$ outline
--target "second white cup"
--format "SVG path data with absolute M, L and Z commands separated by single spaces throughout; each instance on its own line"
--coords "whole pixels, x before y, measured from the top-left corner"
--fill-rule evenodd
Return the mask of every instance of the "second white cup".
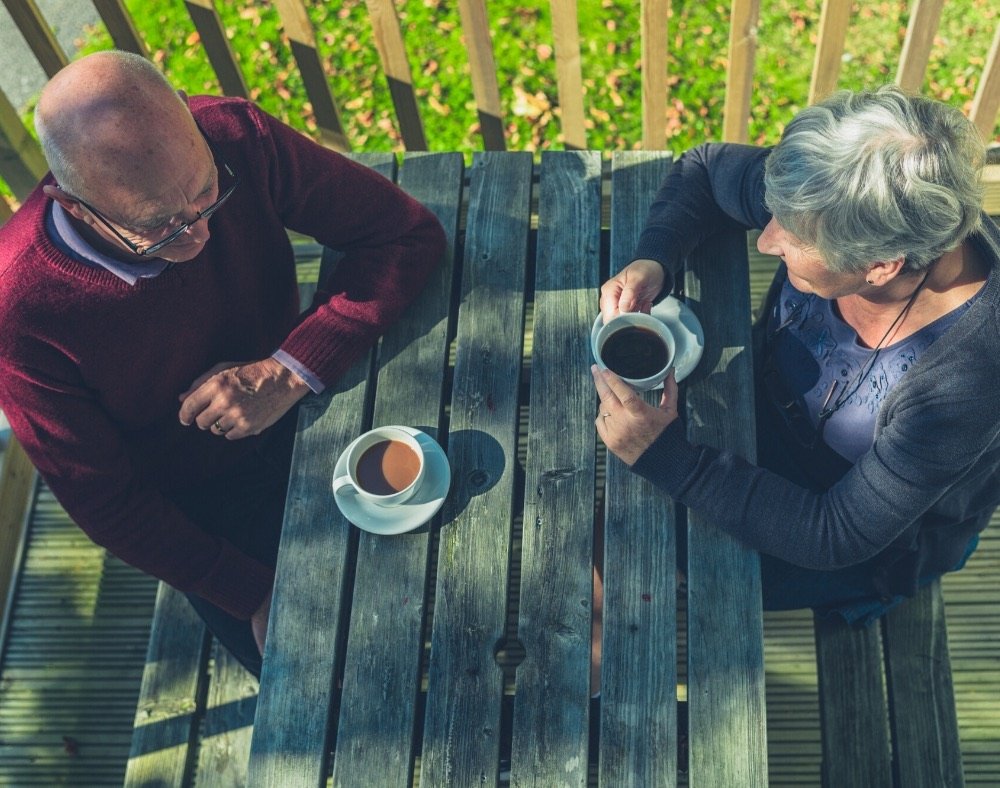
M 333 479 L 333 494 L 354 494 L 374 504 L 385 507 L 399 506 L 410 499 L 420 486 L 424 478 L 426 461 L 422 447 L 415 437 L 401 427 L 387 426 L 373 429 L 363 435 L 352 444 L 347 453 L 345 473 Z

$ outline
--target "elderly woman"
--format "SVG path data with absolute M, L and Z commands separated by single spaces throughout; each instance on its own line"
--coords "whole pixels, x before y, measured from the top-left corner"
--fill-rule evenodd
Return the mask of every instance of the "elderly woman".
M 974 127 L 958 110 L 887 87 L 873 92 L 843 92 L 798 114 L 774 149 L 722 144 L 703 145 L 682 155 L 655 198 L 633 262 L 601 288 L 601 309 L 606 319 L 621 311 L 647 310 L 657 297 L 669 292 L 683 259 L 701 239 L 727 225 L 762 229 L 757 248 L 782 259 L 755 330 L 755 366 L 759 464 L 688 442 L 677 408 L 678 389 L 671 375 L 658 408 L 647 404 L 611 372 L 592 371 L 601 403 L 597 429 L 610 451 L 678 502 L 706 514 L 723 529 L 761 553 L 765 609 L 811 607 L 858 624 L 869 623 L 924 584 L 965 564 L 1000 497 L 1000 229 L 982 212 L 979 179 L 985 149 Z

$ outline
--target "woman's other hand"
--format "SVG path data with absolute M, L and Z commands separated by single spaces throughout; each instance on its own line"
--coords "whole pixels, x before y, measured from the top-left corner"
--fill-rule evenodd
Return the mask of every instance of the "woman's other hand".
M 664 282 L 664 269 L 660 263 L 649 259 L 636 259 L 601 286 L 600 307 L 605 324 L 620 312 L 649 312 L 653 301 L 661 292 Z
M 618 376 L 609 370 L 602 370 L 593 364 L 591 369 L 595 385 L 600 401 L 599 413 L 595 421 L 598 433 L 609 450 L 628 465 L 633 465 L 670 423 L 678 417 L 678 389 L 673 368 L 665 381 L 663 393 L 658 408 L 649 404 Z

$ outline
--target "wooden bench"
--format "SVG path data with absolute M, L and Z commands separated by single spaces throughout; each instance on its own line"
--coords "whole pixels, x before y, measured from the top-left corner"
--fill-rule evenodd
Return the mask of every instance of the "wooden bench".
M 964 785 L 963 771 L 948 648 L 944 604 L 939 581 L 935 581 L 882 618 L 880 625 L 859 629 L 814 617 L 820 696 L 822 740 L 822 777 L 824 786 L 898 786 L 902 788 L 938 788 Z

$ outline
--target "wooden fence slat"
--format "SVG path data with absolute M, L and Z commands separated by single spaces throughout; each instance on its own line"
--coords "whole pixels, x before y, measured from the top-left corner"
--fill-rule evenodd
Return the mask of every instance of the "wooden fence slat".
M 855 630 L 841 620 L 829 620 L 814 616 L 814 622 L 820 701 L 823 785 L 828 787 L 857 785 L 892 786 L 888 715 L 883 679 L 881 635 L 877 625 Z
M 228 96 L 249 98 L 249 91 L 225 33 L 224 27 L 212 0 L 185 0 L 185 5 L 198 33 L 207 56 L 220 83 L 223 93 Z
M 330 89 L 316 45 L 315 32 L 302 0 L 275 0 L 275 6 L 291 45 L 292 52 L 297 64 L 313 109 L 321 143 L 333 149 L 347 152 L 352 148 L 342 125 L 338 108 Z
M 390 0 L 366 0 L 373 31 L 373 37 L 383 68 L 393 102 L 404 145 L 409 151 L 426 151 L 428 147 L 413 85 L 411 70 L 395 4 Z
M 690 772 L 692 784 L 767 786 L 767 761 L 761 596 L 758 555 L 718 529 L 698 511 L 688 510 L 688 597 L 687 620 L 688 718 L 690 722 Z M 688 436 L 693 443 L 723 448 L 753 463 L 756 455 L 754 395 L 748 270 L 745 232 L 731 232 L 711 238 L 696 249 L 686 265 L 685 295 L 703 325 L 706 351 L 697 372 L 686 386 L 685 404 Z
M 517 669 L 511 760 L 512 783 L 519 785 L 585 784 L 587 780 L 594 536 L 594 485 L 596 473 L 596 448 L 593 433 L 594 405 L 572 412 L 565 402 L 596 403 L 590 371 L 589 331 L 594 319 L 600 266 L 601 158 L 598 152 L 546 152 L 541 156 L 530 396 L 525 482 L 518 635 L 526 656 Z
M 49 25 L 39 10 L 34 0 L 3 0 L 8 12 L 29 46 L 43 70 L 50 78 L 69 62 L 67 57 L 55 37 Z
M 676 519 L 674 503 L 628 469 L 617 457 L 607 454 L 604 537 L 604 596 L 599 775 L 602 786 L 675 786 L 677 773 L 677 662 Z M 631 261 L 650 203 L 672 164 L 669 152 L 642 151 L 613 153 L 611 181 L 610 270 L 612 276 Z M 649 403 L 659 394 L 650 392 L 643 395 Z M 594 318 L 598 307 L 596 297 L 593 302 Z
M 992 139 L 998 113 L 1000 109 L 1000 21 L 997 27 L 977 88 L 970 111 L 970 117 L 979 130 L 984 139 L 988 141 Z
M 932 45 L 938 29 L 941 12 L 944 4 L 944 0 L 913 0 L 909 21 L 900 57 L 895 81 L 903 89 L 909 91 L 919 91 L 923 83 Z
M 749 120 L 753 83 L 758 24 L 759 20 L 760 0 L 733 0 L 730 18 L 729 63 L 726 78 L 726 91 L 723 115 L 723 141 L 745 143 L 749 137 Z
M 116 48 L 138 54 L 144 57 L 148 57 L 148 48 L 135 27 L 131 16 L 123 0 L 92 0 L 95 8 L 98 12 L 114 43 Z
M 124 783 L 127 788 L 155 785 L 183 786 L 193 767 L 198 721 L 203 695 L 205 674 L 200 667 L 209 636 L 205 627 L 184 594 L 161 582 L 158 589 L 146 661 L 137 705 L 131 746 Z
M 587 146 L 584 120 L 582 72 L 576 0 L 551 0 L 552 25 L 560 116 L 565 148 L 584 150 Z
M 851 0 L 824 0 L 822 8 L 818 34 L 818 42 L 808 95 L 808 103 L 813 104 L 824 98 L 835 90 L 840 72 L 852 4 Z
M 459 0 L 458 5 L 469 58 L 474 93 L 481 132 L 486 150 L 504 150 L 506 146 L 497 72 L 493 52 L 485 0 Z
M 421 786 L 468 785 L 497 782 L 503 677 L 494 655 L 505 634 L 512 515 L 517 469 L 518 408 L 524 317 L 524 296 L 530 217 L 532 157 L 528 152 L 498 155 L 488 152 L 475 155 L 469 178 L 469 198 L 455 356 L 448 454 L 453 471 L 452 488 L 442 513 L 421 770 Z
M 0 90 L 0 175 L 18 199 L 22 200 L 28 196 L 48 169 L 41 148 L 25 127 L 16 110 L 11 104 L 4 93 Z
M 666 124 L 668 17 L 671 0 L 642 0 L 640 10 L 641 17 L 640 28 L 642 51 L 641 77 L 642 81 L 642 147 L 649 150 L 659 150 L 667 148 Z
M 418 715 L 431 526 L 396 536 L 378 536 L 363 531 L 359 536 L 353 599 L 333 774 L 334 785 L 357 784 L 360 775 L 377 775 L 384 785 L 410 785 L 419 724 Z M 379 353 L 380 365 L 372 425 L 399 424 L 417 427 L 446 446 L 439 422 L 448 356 L 448 311 L 452 299 L 453 261 L 460 212 L 463 160 L 459 153 L 406 156 L 399 180 L 401 187 L 435 213 L 448 233 L 448 253 L 419 298 L 382 339 Z

